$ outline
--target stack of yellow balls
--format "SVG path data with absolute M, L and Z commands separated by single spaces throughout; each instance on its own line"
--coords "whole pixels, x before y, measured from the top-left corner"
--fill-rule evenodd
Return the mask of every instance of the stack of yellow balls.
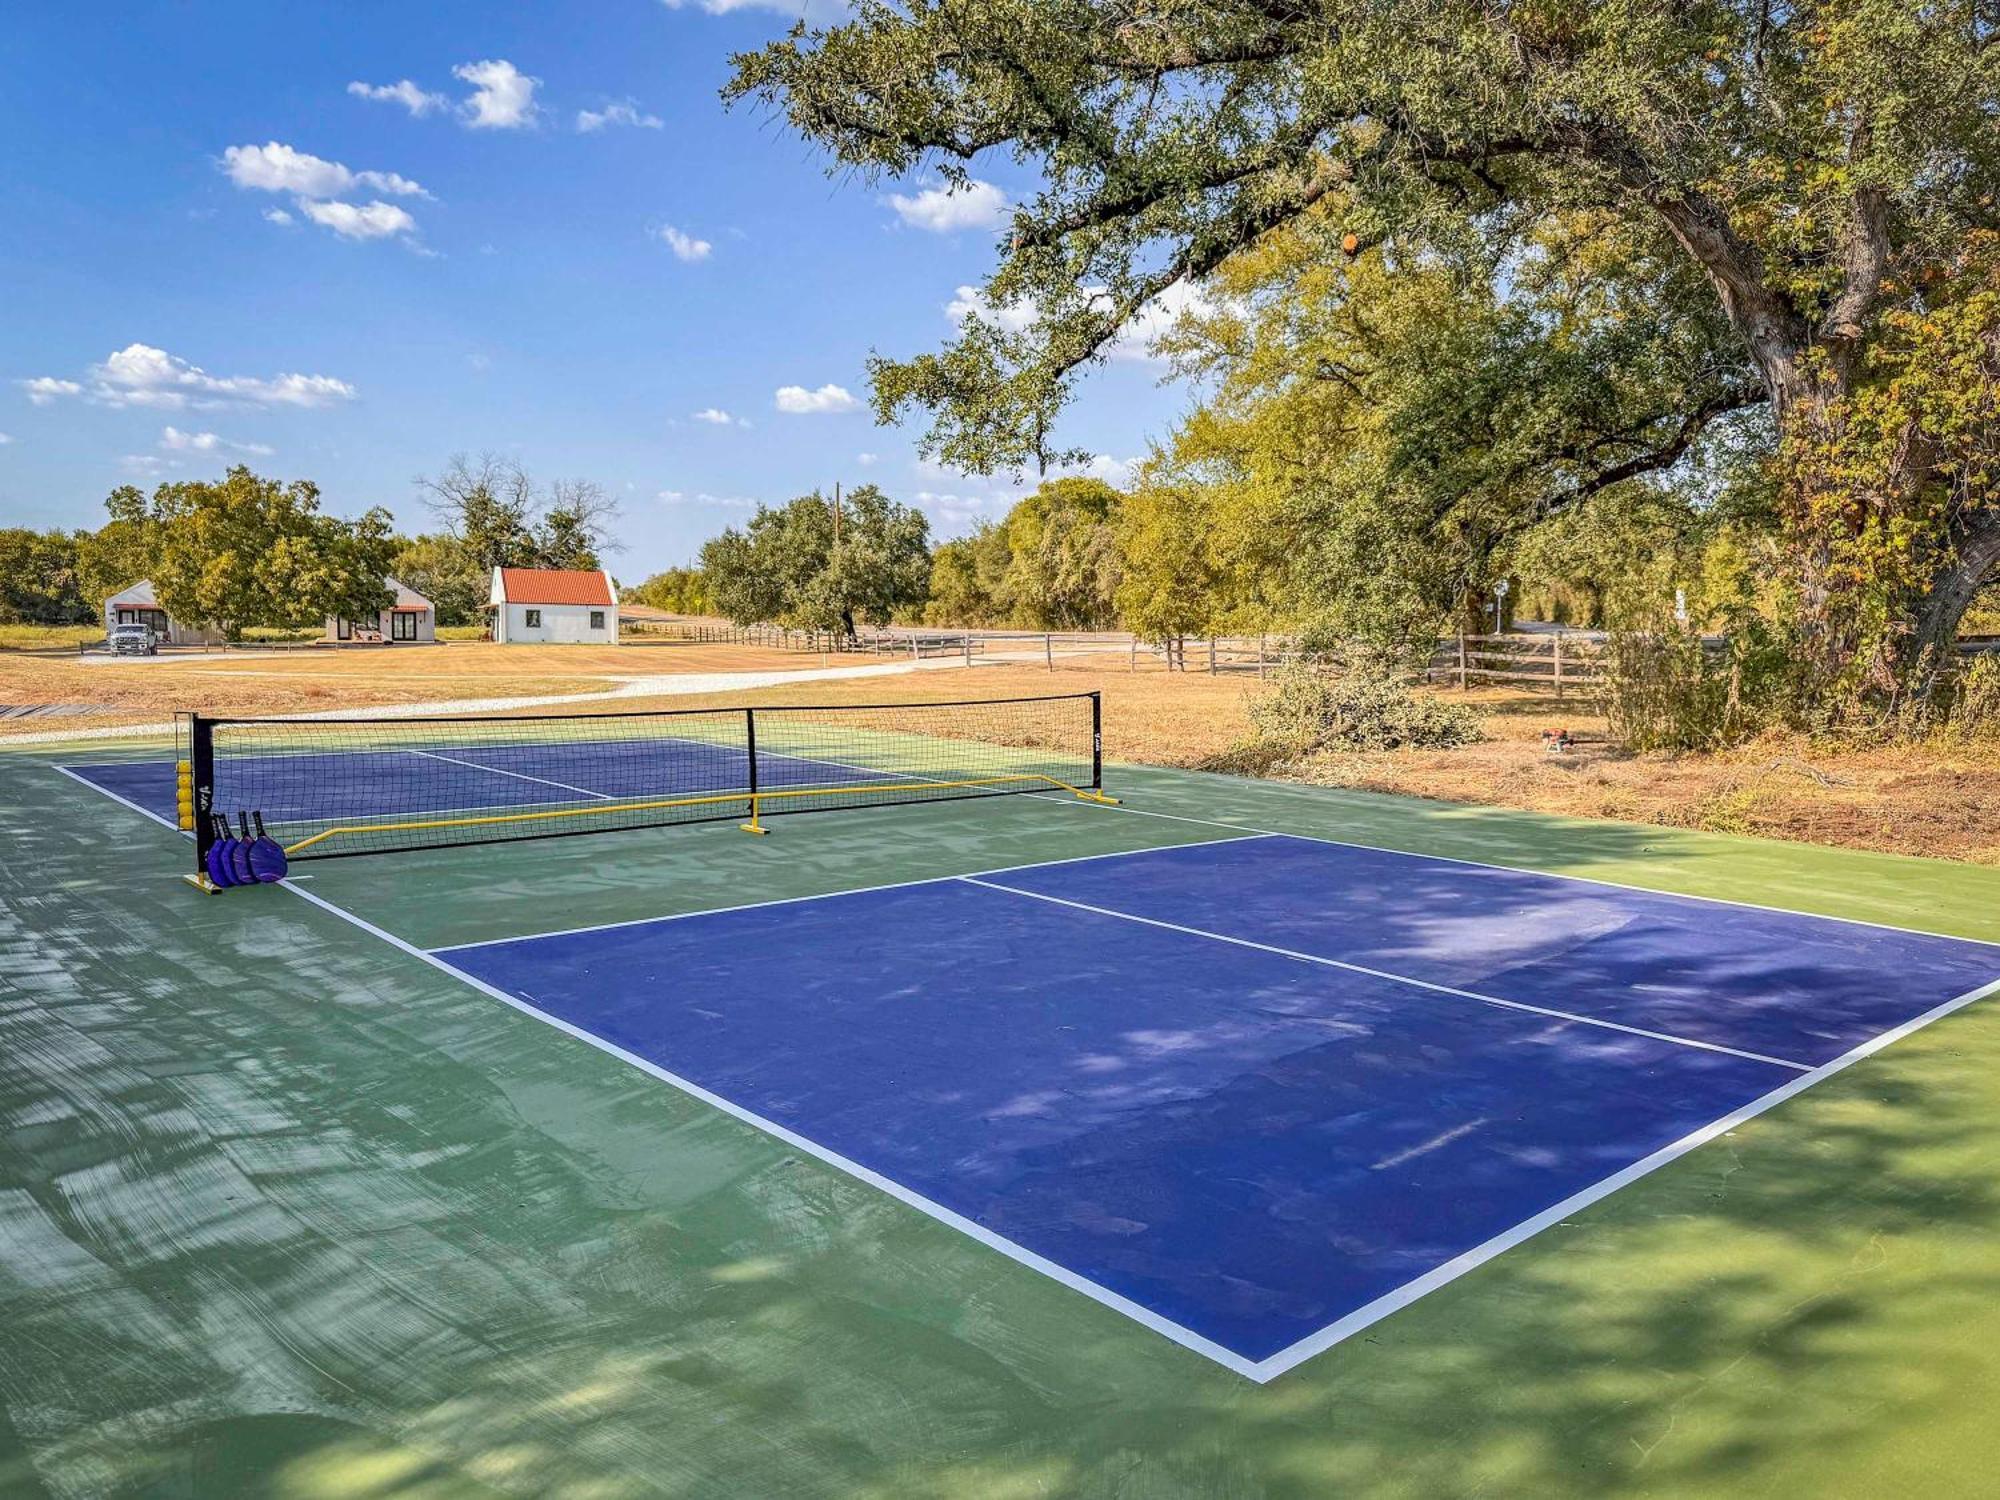
M 183 831 L 192 831 L 195 826 L 194 817 L 193 770 L 191 761 L 181 759 L 177 764 L 177 808 L 179 828 Z

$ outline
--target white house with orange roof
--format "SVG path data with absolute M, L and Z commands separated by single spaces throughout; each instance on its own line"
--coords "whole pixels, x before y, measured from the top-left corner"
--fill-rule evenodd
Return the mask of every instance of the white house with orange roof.
M 489 605 L 492 640 L 503 643 L 566 643 L 619 644 L 619 618 L 615 583 L 607 571 L 494 568 Z

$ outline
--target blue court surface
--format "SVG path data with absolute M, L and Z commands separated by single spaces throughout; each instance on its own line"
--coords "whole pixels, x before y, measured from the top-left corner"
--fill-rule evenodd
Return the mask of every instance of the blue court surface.
M 1267 1380 L 1580 1207 L 1997 982 L 2000 947 L 1891 929 L 1289 836 L 1260 835 L 434 950 L 430 960 L 779 1136 L 1252 1379 Z

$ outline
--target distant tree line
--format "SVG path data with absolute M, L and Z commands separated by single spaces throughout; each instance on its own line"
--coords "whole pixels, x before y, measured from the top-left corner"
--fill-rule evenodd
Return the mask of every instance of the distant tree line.
M 488 599 L 492 567 L 598 568 L 602 552 L 615 549 L 616 506 L 599 486 L 582 479 L 539 484 L 513 460 L 460 455 L 438 475 L 416 480 L 440 529 L 413 537 L 398 535 L 388 511 L 376 506 L 351 521 L 323 513 L 319 488 L 308 480 L 278 481 L 235 466 L 218 480 L 163 482 L 149 495 L 135 486 L 119 486 L 106 499 L 107 522 L 95 531 L 0 529 L 0 623 L 64 625 L 96 623 L 108 597 L 142 580 L 151 580 L 158 604 L 174 619 L 239 637 L 246 628 L 312 628 L 328 617 L 367 618 L 393 602 L 382 581 L 390 575 L 434 601 L 440 626 L 476 623 Z
M 1118 527 L 1122 496 L 1111 486 L 1090 478 L 1049 481 L 1017 504 L 1002 521 L 981 523 L 969 536 L 931 545 L 928 520 L 920 510 L 893 501 L 874 485 L 863 485 L 836 498 L 817 490 L 778 506 L 761 506 L 743 528 L 729 528 L 703 546 L 698 565 L 666 570 L 625 591 L 626 599 L 675 613 L 719 615 L 740 623 L 760 622 L 855 633 L 859 627 L 901 620 L 947 625 L 1063 629 L 1095 629 L 1116 623 L 1122 564 Z

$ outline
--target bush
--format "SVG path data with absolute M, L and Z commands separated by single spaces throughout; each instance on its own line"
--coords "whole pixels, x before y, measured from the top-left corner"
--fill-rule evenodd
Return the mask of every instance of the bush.
M 1483 737 L 1477 718 L 1468 707 L 1412 692 L 1405 675 L 1382 660 L 1354 660 L 1343 671 L 1306 663 L 1289 665 L 1280 671 L 1271 690 L 1251 704 L 1249 713 L 1263 748 L 1296 755 L 1326 749 L 1450 748 L 1472 743 Z
M 1732 638 L 1710 643 L 1695 631 L 1672 625 L 1640 633 L 1613 632 L 1606 643 L 1600 692 L 1613 737 L 1632 750 L 1713 751 L 1738 742 L 1760 729 L 1767 717 L 1762 701 L 1771 676 L 1755 647 Z
M 1951 687 L 1949 712 L 1945 727 L 1946 738 L 1964 741 L 1988 741 L 2000 739 L 2000 654 L 1980 653 L 1956 675 Z

